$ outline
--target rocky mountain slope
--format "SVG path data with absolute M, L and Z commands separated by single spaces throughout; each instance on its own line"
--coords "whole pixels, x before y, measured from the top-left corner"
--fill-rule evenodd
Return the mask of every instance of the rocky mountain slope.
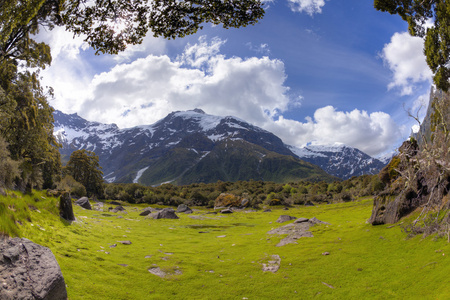
M 327 146 L 317 145 L 313 145 L 302 148 L 289 147 L 301 159 L 319 166 L 328 173 L 340 178 L 345 179 L 366 174 L 377 174 L 386 164 L 378 159 L 371 157 L 358 149 L 346 146 L 342 144 L 336 144 Z
M 355 149 L 343 146 L 331 147 L 326 151 L 322 148 L 309 147 L 300 149 L 285 145 L 276 135 L 234 117 L 222 117 L 209 115 L 200 110 L 196 109 L 191 111 L 173 112 L 161 120 L 151 125 L 120 129 L 114 124 L 105 124 L 87 121 L 75 114 L 68 115 L 58 111 L 54 112 L 55 124 L 54 134 L 62 145 L 61 154 L 66 161 L 71 153 L 79 148 L 95 152 L 99 157 L 105 178 L 109 182 L 137 182 L 148 185 L 156 185 L 168 182 L 179 184 L 186 184 L 196 182 L 205 182 L 245 180 L 268 180 L 280 182 L 303 179 L 314 180 L 335 180 L 314 164 L 319 166 L 330 174 L 344 179 L 367 172 L 375 172 L 375 165 L 380 162 Z

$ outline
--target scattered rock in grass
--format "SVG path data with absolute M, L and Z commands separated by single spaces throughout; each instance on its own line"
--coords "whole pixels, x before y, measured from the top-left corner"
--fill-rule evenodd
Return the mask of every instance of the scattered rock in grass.
M 172 272 L 168 271 L 163 271 L 161 268 L 157 267 L 153 267 L 147 270 L 154 275 L 158 276 L 161 278 L 165 278 L 166 276 L 175 275 L 180 275 L 182 274 L 181 270 L 177 269 L 173 270 Z
M 0 265 L 2 284 L 0 287 L 0 299 L 67 299 L 67 293 L 64 279 L 59 266 L 55 258 L 50 249 L 34 243 L 26 239 L 16 238 L 4 240 L 0 244 Z
M 146 218 L 159 219 L 179 219 L 179 218 L 175 213 L 174 209 L 170 208 L 165 208 L 160 211 L 149 214 Z
M 6 191 L 2 188 L 0 188 L 0 195 L 3 196 L 7 196 Z
M 297 240 L 303 237 L 313 237 L 312 232 L 308 231 L 310 227 L 316 224 L 328 224 L 330 223 L 323 222 L 315 218 L 311 218 L 307 222 L 295 223 L 295 222 L 269 231 L 268 234 L 289 235 L 282 239 L 277 245 L 278 247 L 293 243 L 293 244 L 297 244 Z
M 95 203 L 94 204 L 94 209 L 98 211 L 103 211 L 104 203 L 102 202 L 97 202 Z
M 263 267 L 262 268 L 263 272 L 267 272 L 269 271 L 273 273 L 277 272 L 279 269 L 281 261 L 281 259 L 279 255 L 273 255 L 271 256 L 272 260 L 270 260 L 266 263 L 263 263 Z
M 323 284 L 331 289 L 335 289 L 335 287 L 327 283 L 323 282 L 321 283 Z
M 152 257 L 152 255 L 145 255 L 147 256 L 143 257 L 147 259 Z
M 272 210 L 270 209 L 266 209 L 262 212 L 272 212 Z
M 311 201 L 307 201 L 305 204 L 305 206 L 314 206 L 314 205 Z
M 113 244 L 109 246 L 109 248 L 113 248 L 117 247 L 117 244 Z
M 289 208 L 288 207 L 284 207 L 283 210 L 289 210 Z
M 330 225 L 330 223 L 324 222 L 319 220 L 315 217 L 312 218 L 308 220 L 310 221 L 307 221 L 313 225 L 318 224 L 325 224 Z
M 64 192 L 60 197 L 60 203 L 59 208 L 60 216 L 64 219 L 68 221 L 74 221 L 75 217 L 73 211 L 72 203 L 70 195 L 68 192 Z
M 224 214 L 230 214 L 234 212 L 229 208 L 228 208 L 226 209 L 221 210 L 221 213 Z
M 225 235 L 220 235 L 222 236 L 217 236 L 217 238 L 223 238 L 227 236 Z
M 92 210 L 92 207 L 90 203 L 88 198 L 87 197 L 83 197 L 81 198 L 76 201 L 75 200 L 75 204 L 80 206 L 85 209 Z
M 192 209 L 190 208 L 185 204 L 181 204 L 177 207 L 177 211 L 175 212 L 181 213 L 185 213 L 187 214 L 192 213 Z
M 129 265 L 127 264 L 117 264 L 124 267 L 127 267 Z
M 139 215 L 142 216 L 146 216 L 153 212 L 155 210 L 151 207 L 146 207 L 146 209 L 145 207 Z
M 276 222 L 281 223 L 289 221 L 296 219 L 296 217 L 285 215 L 281 215 L 276 221 Z
M 297 223 L 295 224 L 300 223 L 307 222 L 310 220 L 307 218 L 299 218 L 295 220 L 294 223 Z
M 325 256 L 330 255 L 330 253 L 328 252 L 323 252 L 322 255 Z
M 116 207 L 111 209 L 111 208 L 110 206 L 109 211 L 116 213 L 118 212 L 122 212 L 126 211 L 124 207 L 120 205 L 116 206 Z
M 123 241 L 117 241 L 117 242 L 122 244 L 125 245 L 131 245 L 132 244 L 131 241 L 127 240 Z

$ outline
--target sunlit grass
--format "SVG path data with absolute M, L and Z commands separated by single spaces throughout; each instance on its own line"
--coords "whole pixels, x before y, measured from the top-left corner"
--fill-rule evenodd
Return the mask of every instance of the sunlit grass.
M 109 213 L 105 204 L 105 212 L 84 210 L 77 206 L 73 207 L 78 221 L 70 224 L 61 220 L 54 208 L 47 210 L 58 201 L 38 193 L 32 197 L 0 198 L 0 229 L 15 227 L 6 232 L 20 235 L 52 249 L 62 269 L 70 299 L 307 299 L 317 297 L 325 299 L 442 299 L 450 294 L 448 253 L 450 249 L 445 239 L 415 237 L 409 240 L 399 226 L 373 226 L 367 223 L 372 207 L 371 199 L 346 203 L 292 208 L 288 211 L 274 208 L 272 212 L 238 212 L 229 215 L 207 214 L 205 209 L 196 210 L 193 215 L 179 214 L 180 220 L 152 220 L 138 215 L 143 206 L 126 206 L 127 214 Z M 267 234 L 268 230 L 285 225 L 274 222 L 282 213 L 298 217 L 316 217 L 331 224 L 311 227 L 314 237 L 298 239 L 298 244 L 275 247 L 282 237 Z M 263 272 L 262 267 L 275 253 L 281 257 L 281 266 L 277 273 Z M 173 275 L 163 278 L 151 274 L 148 269 L 158 267 Z M 118 241 L 130 240 L 132 245 L 123 245 Z M 11 216 L 23 224 L 11 223 Z M 37 210 L 31 210 L 28 204 L 36 206 Z M 8 208 L 12 203 L 16 212 Z

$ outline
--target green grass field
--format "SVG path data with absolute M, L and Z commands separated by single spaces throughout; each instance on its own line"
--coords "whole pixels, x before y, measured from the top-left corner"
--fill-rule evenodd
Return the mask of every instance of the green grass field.
M 372 208 L 371 198 L 354 202 L 308 207 L 295 207 L 287 211 L 277 208 L 270 212 L 238 212 L 227 215 L 206 214 L 208 210 L 200 208 L 190 215 L 179 214 L 180 220 L 152 220 L 138 215 L 143 205 L 126 206 L 127 214 L 107 212 L 107 204 L 104 212 L 86 210 L 74 205 L 77 221 L 71 224 L 61 221 L 55 208 L 57 200 L 38 193 L 32 196 L 0 197 L 0 230 L 11 235 L 18 235 L 50 248 L 60 264 L 67 286 L 69 299 L 295 299 L 450 299 L 450 260 L 450 246 L 444 238 L 429 237 L 424 239 L 420 236 L 408 239 L 399 226 L 373 226 L 366 223 Z M 331 225 L 317 225 L 311 228 L 314 237 L 298 239 L 298 244 L 291 244 L 281 247 L 276 246 L 282 236 L 266 234 L 269 230 L 288 224 L 275 222 L 282 213 L 297 217 L 315 217 Z M 276 273 L 262 272 L 262 264 L 270 261 L 273 254 L 281 257 L 280 269 Z M 166 272 L 168 276 L 161 278 L 148 271 L 157 267 Z M 132 245 L 123 245 L 117 241 L 131 240 Z

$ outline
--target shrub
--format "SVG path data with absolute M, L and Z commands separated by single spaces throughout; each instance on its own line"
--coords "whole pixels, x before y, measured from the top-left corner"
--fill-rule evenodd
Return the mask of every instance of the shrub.
M 72 176 L 68 175 L 67 175 L 58 183 L 57 184 L 57 189 L 69 192 L 70 194 L 74 196 L 81 197 L 86 196 L 86 188 L 80 183 L 75 180 Z

